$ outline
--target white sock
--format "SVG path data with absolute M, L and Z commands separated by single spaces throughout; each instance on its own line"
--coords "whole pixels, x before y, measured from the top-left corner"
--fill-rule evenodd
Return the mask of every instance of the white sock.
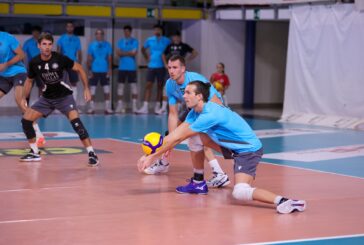
M 94 109 L 94 101 L 92 100 L 88 103 L 90 103 L 90 108 L 93 109 Z
M 219 164 L 217 160 L 218 159 L 214 159 L 208 162 L 213 172 L 215 172 L 219 174 L 224 174 L 224 173 Z
M 150 104 L 146 101 L 144 101 L 143 105 L 144 106 L 142 107 L 147 109 L 148 108 L 148 104 Z
M 107 109 L 111 108 L 111 105 L 110 100 L 105 100 L 105 109 Z
M 162 105 L 161 109 L 166 110 L 167 106 L 167 101 L 162 100 L 164 101 L 162 101 Z
M 88 146 L 87 148 L 86 146 L 86 149 L 88 153 L 93 152 L 94 152 L 94 150 L 92 146 Z
M 43 136 L 43 135 L 41 131 L 40 130 L 39 126 L 35 121 L 33 124 L 33 127 L 36 133 L 36 138 L 44 137 Z
M 132 107 L 135 108 L 136 108 L 137 104 L 137 100 L 136 99 L 132 99 Z
M 275 203 L 277 206 L 283 197 L 281 196 L 276 196 L 274 201 L 274 205 Z
M 156 111 L 160 109 L 160 103 L 159 102 L 155 102 L 155 105 L 154 110 Z
M 36 144 L 37 143 L 29 143 L 30 147 L 33 151 L 34 153 L 38 154 L 39 152 L 39 150 Z

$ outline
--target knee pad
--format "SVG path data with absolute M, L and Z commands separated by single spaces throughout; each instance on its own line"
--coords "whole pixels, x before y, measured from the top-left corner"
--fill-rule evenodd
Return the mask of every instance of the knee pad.
M 245 183 L 239 183 L 235 185 L 232 193 L 233 197 L 238 200 L 249 201 L 253 200 L 253 193 L 255 189 L 256 188 L 252 188 L 249 184 Z
M 103 85 L 103 90 L 104 94 L 109 94 L 110 92 L 110 86 L 109 85 L 105 85 L 104 87 Z
M 119 96 L 123 96 L 124 90 L 124 84 L 123 83 L 119 83 L 118 86 L 117 92 Z
M 78 134 L 80 139 L 83 140 L 89 137 L 88 133 L 86 129 L 83 124 L 79 118 L 77 118 L 73 120 L 72 119 L 71 124 L 75 132 Z
M 25 119 L 23 118 L 21 121 L 24 134 L 25 134 L 27 139 L 32 139 L 36 137 L 36 133 L 33 127 L 33 122 Z
M 90 89 L 91 95 L 94 96 L 96 92 L 96 86 L 91 86 Z
M 194 152 L 198 152 L 203 150 L 204 148 L 201 140 L 199 135 L 195 135 L 191 137 L 188 140 L 188 147 L 190 151 Z
M 130 90 L 131 88 L 132 95 L 136 95 L 137 93 L 137 87 L 136 83 L 130 83 Z

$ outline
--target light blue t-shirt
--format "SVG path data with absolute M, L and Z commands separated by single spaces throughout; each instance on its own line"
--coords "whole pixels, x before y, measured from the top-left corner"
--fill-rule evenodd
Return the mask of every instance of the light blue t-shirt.
M 201 114 L 191 109 L 185 121 L 190 124 L 189 128 L 195 132 L 206 133 L 214 142 L 222 146 L 238 153 L 247 152 L 254 152 L 258 150 L 262 147 L 262 144 L 246 121 L 239 115 L 231 110 L 227 107 L 211 102 L 205 103 Z
M 5 63 L 12 59 L 16 55 L 14 51 L 20 46 L 19 41 L 12 35 L 8 33 L 4 32 L 0 32 L 0 63 Z M 7 77 L 11 77 L 16 75 L 20 73 L 25 73 L 26 69 L 23 62 L 20 61 L 8 67 L 5 70 L 0 72 L 0 76 Z
M 96 72 L 101 73 L 108 72 L 109 64 L 108 59 L 110 58 L 108 57 L 112 55 L 112 49 L 110 44 L 106 41 L 102 41 L 100 42 L 95 40 L 90 43 L 88 50 L 88 56 L 89 54 L 92 58 L 92 62 L 91 67 L 92 72 Z
M 144 43 L 144 48 L 147 49 L 149 48 L 150 56 L 150 61 L 148 64 L 148 68 L 163 68 L 164 64 L 162 59 L 162 55 L 164 52 L 167 46 L 171 43 L 170 39 L 164 36 L 162 36 L 159 38 L 155 37 L 157 36 L 153 36 L 148 38 L 147 39 Z
M 74 61 L 77 61 L 77 53 L 80 49 L 81 51 L 81 45 L 80 38 L 74 35 L 63 34 L 58 41 L 57 44 L 60 48 L 60 50 L 61 54 L 65 55 Z
M 174 80 L 170 78 L 167 81 L 165 86 L 166 94 L 168 98 L 168 102 L 170 105 L 174 105 L 178 102 L 180 102 L 184 101 L 183 97 L 185 89 L 188 84 L 193 81 L 201 81 L 207 83 L 209 83 L 208 79 L 206 78 L 202 75 L 198 73 L 185 71 L 184 77 L 184 83 L 180 85 Z M 212 86 L 210 88 L 210 93 L 209 100 L 216 94 L 218 98 L 222 101 L 222 98 L 220 93 Z
M 120 50 L 126 52 L 137 50 L 138 50 L 139 43 L 137 39 L 130 37 L 132 38 L 123 38 L 119 40 L 117 45 Z M 121 56 L 119 62 L 119 70 L 134 71 L 135 71 L 137 67 L 136 65 L 136 61 L 134 56 Z
M 39 50 L 37 41 L 32 37 L 28 39 L 24 42 L 23 49 L 27 56 L 28 62 L 34 57 L 40 54 L 40 50 Z

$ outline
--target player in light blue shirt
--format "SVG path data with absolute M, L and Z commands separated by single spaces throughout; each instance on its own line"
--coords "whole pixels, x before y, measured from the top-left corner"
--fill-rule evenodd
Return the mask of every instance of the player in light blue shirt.
M 66 23 L 66 33 L 62 35 L 61 36 L 57 42 L 57 51 L 62 54 L 70 58 L 71 60 L 76 61 L 81 64 L 82 64 L 82 51 L 80 39 L 78 36 L 74 35 L 74 26 L 73 22 L 70 21 Z M 77 103 L 78 92 L 77 89 L 77 83 L 79 79 L 77 72 L 76 72 L 71 69 L 67 70 L 69 81 L 72 85 L 73 95 Z
M 8 33 L 4 32 L 0 32 L 0 99 L 6 94 L 14 87 L 15 100 L 19 108 L 23 112 L 25 112 L 26 108 L 22 106 L 23 86 L 27 76 L 26 73 L 26 69 L 24 63 L 21 61 L 24 59 L 25 55 L 18 40 L 12 35 Z M 37 123 L 34 123 L 33 126 L 35 130 L 36 134 L 36 140 L 37 144 L 41 145 L 45 142 L 42 134 Z M 26 97 L 30 96 L 28 94 Z
M 93 114 L 95 109 L 94 102 L 96 91 L 97 86 L 99 82 L 103 88 L 105 104 L 105 114 L 112 114 L 113 112 L 111 108 L 109 79 L 110 79 L 112 71 L 112 48 L 110 43 L 104 40 L 104 31 L 101 29 L 97 29 L 95 33 L 96 40 L 92 41 L 89 45 L 88 50 L 87 67 L 88 65 L 90 88 L 92 98 L 89 104 L 89 108 L 87 112 L 89 114 Z
M 263 154 L 262 145 L 260 141 L 242 117 L 233 112 L 228 108 L 222 105 L 208 100 L 210 93 L 209 93 L 211 84 L 198 81 L 193 81 L 187 85 L 184 95 L 184 99 L 187 105 L 191 110 L 188 115 L 186 121 L 164 138 L 162 147 L 156 153 L 146 156 L 141 157 L 138 162 L 139 171 L 143 171 L 147 167 L 151 165 L 155 159 L 171 149 L 177 144 L 189 137 L 199 134 L 204 145 L 208 146 L 222 153 L 226 159 L 234 159 L 234 165 L 235 183 L 232 194 L 235 199 L 242 201 L 250 201 L 254 200 L 276 205 L 276 212 L 283 214 L 287 214 L 296 211 L 304 211 L 306 207 L 306 202 L 302 200 L 289 199 L 263 189 L 257 188 L 251 186 L 255 178 L 257 166 Z M 208 194 L 208 189 L 206 183 L 203 179 L 198 181 L 193 178 L 188 185 L 176 187 L 177 193 L 202 194 Z M 203 158 L 199 164 L 203 167 Z
M 184 57 L 177 55 L 173 55 L 168 62 L 168 70 L 170 77 L 166 83 L 166 92 L 169 103 L 168 126 L 168 130 L 171 132 L 177 128 L 178 124 L 184 121 L 186 116 L 189 111 L 185 105 L 183 98 L 184 92 L 186 87 L 190 82 L 198 80 L 206 83 L 210 83 L 203 75 L 193 72 L 186 71 L 186 66 Z M 191 157 L 194 168 L 194 178 L 199 179 L 203 179 L 204 167 L 198 165 L 199 163 L 195 160 L 206 158 L 212 170 L 213 174 L 212 178 L 207 181 L 207 185 L 210 187 L 223 187 L 229 184 L 230 182 L 228 177 L 221 168 L 212 150 L 203 146 L 200 137 L 197 135 L 188 139 L 188 146 L 191 152 Z M 143 171 L 148 174 L 156 174 L 162 172 L 166 172 L 168 169 L 168 163 L 164 157 L 162 157 L 161 161 L 157 161 L 150 167 Z M 222 102 L 221 96 L 212 85 L 210 88 L 210 95 L 209 100 L 211 100 L 221 104 Z M 178 110 L 178 103 L 182 104 L 180 112 Z
M 157 114 L 162 114 L 160 104 L 162 100 L 163 89 L 166 76 L 166 70 L 163 61 L 162 56 L 167 46 L 171 43 L 170 39 L 162 35 L 163 33 L 163 28 L 159 25 L 154 25 L 154 36 L 147 38 L 142 48 L 142 53 L 148 64 L 147 82 L 145 88 L 144 100 L 143 105 L 136 113 L 140 114 L 144 114 L 148 113 L 148 109 L 153 83 L 156 79 L 157 83 L 157 90 L 156 101 L 154 111 Z M 149 50 L 149 53 L 146 51 Z
M 27 62 L 28 64 L 30 60 L 41 53 L 38 47 L 38 39 L 40 35 L 41 31 L 41 27 L 37 26 L 33 26 L 32 29 L 32 37 L 28 39 L 24 42 L 23 49 L 27 56 Z M 43 84 L 41 80 L 36 78 L 35 81 L 38 88 L 38 93 L 39 97 L 42 93 L 42 90 Z
M 131 36 L 132 32 L 132 27 L 129 25 L 125 25 L 123 28 L 124 34 L 124 38 L 119 39 L 117 46 L 117 53 L 120 58 L 119 60 L 118 77 L 118 103 L 116 109 L 116 113 L 124 113 L 126 109 L 123 104 L 124 88 L 126 82 L 128 82 L 130 86 L 132 105 L 132 113 L 136 112 L 137 108 L 137 101 L 138 97 L 137 88 L 137 68 L 136 57 L 138 50 L 139 43 L 137 39 L 136 39 Z

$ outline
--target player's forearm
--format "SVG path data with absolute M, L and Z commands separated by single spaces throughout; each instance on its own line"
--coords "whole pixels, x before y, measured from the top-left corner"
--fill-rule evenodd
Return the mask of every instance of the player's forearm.
M 15 64 L 20 61 L 24 61 L 22 60 L 26 57 L 25 56 L 24 52 L 23 52 L 16 54 L 12 59 L 6 62 L 6 66 L 8 67 L 14 64 Z

